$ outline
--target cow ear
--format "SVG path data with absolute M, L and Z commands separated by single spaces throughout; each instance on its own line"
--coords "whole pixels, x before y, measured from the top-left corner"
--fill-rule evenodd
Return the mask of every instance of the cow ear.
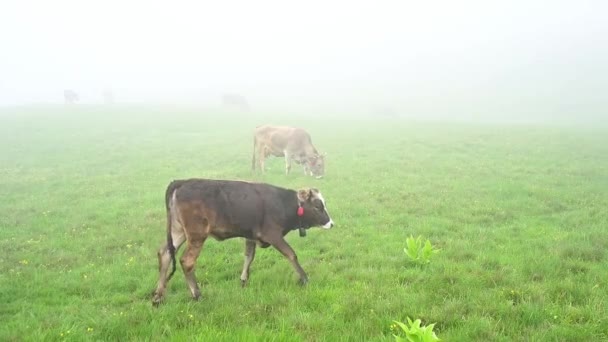
M 297 197 L 298 195 L 298 200 L 303 203 L 304 202 L 308 201 L 311 195 L 311 191 L 307 189 L 300 189 L 298 192 Z
M 316 193 L 311 189 L 310 189 L 308 194 L 309 198 L 308 196 L 309 200 L 310 200 L 316 197 Z

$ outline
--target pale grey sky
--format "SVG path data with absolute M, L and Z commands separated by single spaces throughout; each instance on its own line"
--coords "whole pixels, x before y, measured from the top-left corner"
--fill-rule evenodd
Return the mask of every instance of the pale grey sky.
M 260 103 L 347 103 L 369 105 L 417 103 L 444 111 L 452 107 L 496 105 L 532 108 L 536 105 L 550 107 L 585 105 L 605 106 L 608 81 L 608 6 L 606 1 L 316 1 L 130 1 L 6 0 L 0 6 L 0 104 L 17 104 L 35 102 L 62 102 L 63 88 L 76 89 L 85 103 L 101 102 L 101 90 L 107 87 L 113 88 L 119 101 L 189 101 L 216 104 L 222 92 L 239 92 Z

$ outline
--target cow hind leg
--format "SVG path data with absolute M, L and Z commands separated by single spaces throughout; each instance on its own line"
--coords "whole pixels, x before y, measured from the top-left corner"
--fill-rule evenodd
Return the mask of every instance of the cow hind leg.
M 241 286 L 244 287 L 246 286 L 249 276 L 250 266 L 254 259 L 255 255 L 256 245 L 256 241 L 247 239 L 245 243 L 244 264 L 242 272 L 240 279 L 241 279 Z
M 251 170 L 254 171 L 255 171 L 256 163 L 256 152 L 257 142 L 254 136 L 253 150 L 252 157 Z
M 185 276 L 186 281 L 191 293 L 193 299 L 197 301 L 200 297 L 201 293 L 195 277 L 195 269 L 196 261 L 202 249 L 205 239 L 206 238 L 200 239 L 193 239 L 189 241 L 185 251 L 180 260 L 181 265 Z
M 283 237 L 280 237 L 271 242 L 271 243 L 275 249 L 279 251 L 289 260 L 299 276 L 299 284 L 303 285 L 307 284 L 308 280 L 307 274 L 305 272 L 302 268 L 298 261 L 297 256 L 295 252 L 291 247 L 284 239 Z
M 167 243 L 164 243 L 162 247 L 158 250 L 157 254 L 159 263 L 159 278 L 155 292 L 154 291 L 153 305 L 158 306 L 163 299 L 168 281 L 168 274 L 171 263 L 171 258 Z M 172 234 L 173 245 L 176 253 L 179 249 L 185 240 L 185 236 L 183 231 L 175 232 L 175 230 Z
M 266 157 L 265 154 L 261 154 L 258 158 L 258 159 L 260 170 L 262 174 L 265 173 L 265 161 Z

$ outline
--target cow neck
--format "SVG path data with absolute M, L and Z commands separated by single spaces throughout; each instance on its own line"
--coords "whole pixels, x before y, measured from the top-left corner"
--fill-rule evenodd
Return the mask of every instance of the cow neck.
M 306 226 L 303 217 L 297 215 L 298 208 L 302 206 L 297 196 L 297 192 L 292 190 L 290 193 L 289 200 L 286 200 L 286 203 L 289 203 L 287 210 L 287 220 L 286 225 L 289 231 L 298 229 L 300 237 L 306 237 Z
M 303 223 L 303 216 L 300 216 L 299 213 L 301 207 L 302 209 L 302 214 L 304 213 L 302 203 L 301 204 L 298 198 L 297 202 L 298 204 L 298 208 L 296 213 L 297 221 L 297 227 L 299 232 L 299 236 L 301 237 L 305 237 L 306 235 L 306 230 Z

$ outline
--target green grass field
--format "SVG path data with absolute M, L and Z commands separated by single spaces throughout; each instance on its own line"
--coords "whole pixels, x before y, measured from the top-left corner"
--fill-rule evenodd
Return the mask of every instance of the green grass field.
M 391 341 L 391 321 L 420 318 L 424 324 L 436 323 L 434 332 L 445 341 L 608 341 L 608 127 L 447 123 L 371 118 L 334 119 L 321 115 L 285 120 L 276 115 L 232 115 L 186 109 L 102 108 L 67 109 L 59 107 L 3 110 L 0 119 L 0 341 L 43 340 L 164 340 Z M 244 245 L 241 239 L 222 241 L 208 240 L 198 260 L 196 271 L 202 289 L 202 301 L 192 302 L 180 268 L 169 284 L 165 302 L 156 309 L 150 303 L 158 275 L 156 251 L 165 238 L 164 190 L 171 180 L 190 177 L 258 180 L 293 188 L 315 186 L 323 192 L 336 225 L 332 230 L 313 229 L 302 239 L 295 231 L 286 236 L 311 280 L 306 288 L 297 285 L 297 277 L 288 261 L 272 248 L 258 250 L 247 289 L 239 287 Z M 285 175 L 282 159 L 268 159 L 269 171 L 264 176 L 250 172 L 253 127 L 264 122 L 305 126 L 319 150 L 328 153 L 325 179 L 305 177 L 297 166 L 289 176 Z M 428 238 L 439 251 L 426 266 L 409 261 L 403 250 L 410 235 Z

